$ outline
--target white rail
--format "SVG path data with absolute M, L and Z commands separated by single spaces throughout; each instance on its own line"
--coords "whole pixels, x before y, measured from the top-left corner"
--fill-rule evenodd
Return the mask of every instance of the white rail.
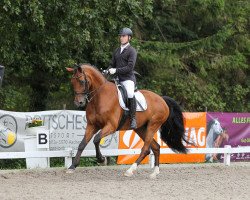
M 38 158 L 59 157 L 65 157 L 65 167 L 69 167 L 72 163 L 72 159 L 76 154 L 76 150 L 68 149 L 67 149 L 63 151 L 44 151 L 22 152 L 0 152 L 0 159 L 6 159 L 29 158 Z M 230 145 L 227 145 L 223 148 L 188 148 L 189 151 L 188 154 L 196 154 L 219 153 L 223 153 L 224 155 L 224 164 L 229 166 L 230 164 L 230 158 L 232 153 L 250 153 L 250 146 L 241 147 L 233 148 L 232 149 Z M 140 154 L 141 150 L 142 149 L 108 149 L 106 150 L 102 149 L 102 154 L 105 156 L 131 155 L 136 155 Z M 92 157 L 96 155 L 95 150 L 84 150 L 82 154 L 82 156 L 88 157 Z M 165 148 L 160 150 L 161 154 L 172 154 L 174 153 L 171 149 L 167 148 Z M 154 157 L 151 151 L 150 158 L 150 164 L 152 168 L 154 161 Z

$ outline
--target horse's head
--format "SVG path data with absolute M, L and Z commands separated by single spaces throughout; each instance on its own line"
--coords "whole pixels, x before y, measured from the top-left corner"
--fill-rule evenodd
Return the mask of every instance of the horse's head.
M 223 130 L 219 121 L 217 120 L 219 119 L 214 119 L 214 122 L 212 127 L 215 133 L 218 134 L 222 133 Z
M 73 68 L 66 68 L 67 71 L 73 73 L 71 80 L 72 85 L 74 90 L 75 96 L 74 101 L 75 105 L 79 108 L 84 108 L 86 104 L 88 99 L 89 89 L 90 84 L 85 72 L 84 71 L 81 66 L 76 66 Z

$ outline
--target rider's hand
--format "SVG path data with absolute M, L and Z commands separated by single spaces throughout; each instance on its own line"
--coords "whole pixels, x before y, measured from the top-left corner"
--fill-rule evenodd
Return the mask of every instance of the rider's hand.
M 109 71 L 107 70 L 102 70 L 102 74 L 107 75 L 108 75 Z
M 112 75 L 116 73 L 116 68 L 110 68 L 109 71 L 110 74 Z

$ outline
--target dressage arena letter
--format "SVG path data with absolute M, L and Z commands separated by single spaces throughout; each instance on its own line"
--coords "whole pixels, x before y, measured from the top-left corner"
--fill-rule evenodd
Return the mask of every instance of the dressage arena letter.
M 39 143 L 40 144 L 46 144 L 47 142 L 47 135 L 43 133 L 42 133 L 38 134 L 39 139 L 38 137 Z
M 37 133 L 37 148 L 49 148 L 49 140 L 48 133 Z

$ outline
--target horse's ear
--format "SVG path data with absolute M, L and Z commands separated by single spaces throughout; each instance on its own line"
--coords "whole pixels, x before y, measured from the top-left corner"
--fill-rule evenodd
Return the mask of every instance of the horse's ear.
M 81 66 L 78 66 L 77 70 L 78 68 L 78 72 L 79 70 L 82 74 L 82 70 Z
M 74 68 L 67 68 L 66 66 L 66 70 L 69 72 L 73 72 L 74 70 Z

